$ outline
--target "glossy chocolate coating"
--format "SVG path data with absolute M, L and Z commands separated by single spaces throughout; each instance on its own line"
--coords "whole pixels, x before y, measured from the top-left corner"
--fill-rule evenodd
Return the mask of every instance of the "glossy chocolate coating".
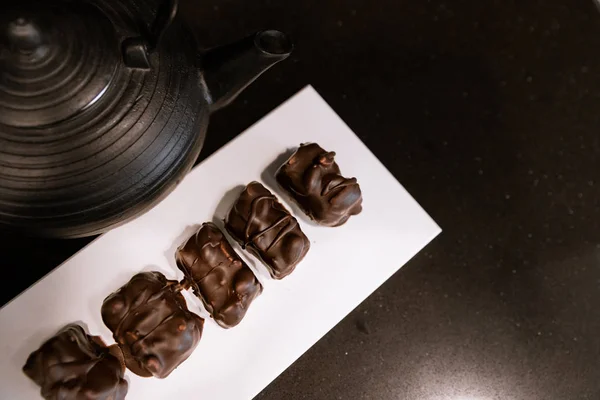
M 305 213 L 317 223 L 327 226 L 339 226 L 343 224 L 353 215 L 359 214 L 362 209 L 362 194 L 356 178 L 346 178 L 342 176 L 338 165 L 334 160 L 335 152 L 328 152 L 315 143 L 303 144 L 276 173 L 276 179 L 280 186 L 287 191 Z
M 106 347 L 100 338 L 88 336 L 81 326 L 71 323 L 62 329 L 29 356 L 23 370 L 25 374 L 41 387 L 41 396 L 48 400 L 124 400 L 128 390 L 128 383 L 123 379 L 125 367 L 123 361 L 123 356 L 117 345 Z
M 273 279 L 281 279 L 290 274 L 307 253 L 310 246 L 310 242 L 301 229 L 297 221 L 284 207 L 268 189 L 258 182 L 251 182 L 246 187 L 234 204 L 226 218 L 225 225 L 227 230 L 243 247 L 247 249 L 260 259 L 267 267 Z
M 252 302 L 262 291 L 262 286 L 248 266 L 241 260 L 217 226 L 212 223 L 206 223 L 178 249 L 176 256 L 178 268 L 184 273 L 196 296 L 200 298 L 207 310 L 218 324 L 226 329 L 238 324 L 244 317 L 248 308 Z
M 125 285 L 105 299 L 101 310 L 103 322 L 113 333 L 113 337 L 123 351 L 127 368 L 138 375 L 146 377 L 151 376 L 164 379 L 191 354 L 200 340 L 202 332 L 204 320 L 188 310 L 178 282 L 168 280 L 160 272 L 146 272 L 137 274 Z

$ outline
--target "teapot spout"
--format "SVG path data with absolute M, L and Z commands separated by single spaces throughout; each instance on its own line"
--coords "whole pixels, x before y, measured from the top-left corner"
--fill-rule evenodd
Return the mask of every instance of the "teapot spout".
M 257 33 L 238 42 L 209 50 L 201 56 L 201 63 L 211 103 L 211 112 L 228 105 L 249 85 L 264 72 L 275 64 L 289 56 L 294 46 L 288 35 L 276 30 L 265 30 Z

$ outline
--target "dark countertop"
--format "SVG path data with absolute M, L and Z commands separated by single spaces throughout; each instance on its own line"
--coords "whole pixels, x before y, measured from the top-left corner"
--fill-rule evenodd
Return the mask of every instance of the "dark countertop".
M 291 32 L 297 38 L 297 52 L 250 87 L 233 106 L 213 116 L 203 159 L 305 85 L 311 83 L 445 231 L 259 395 L 258 400 L 302 399 L 529 400 L 600 399 L 600 231 L 600 14 L 591 0 L 503 1 L 454 0 L 358 1 L 345 0 L 288 2 L 271 0 L 237 1 L 210 0 L 184 3 L 185 13 L 206 45 L 216 44 L 268 26 Z M 66 241 L 29 240 L 5 234 L 1 239 L 5 277 L 3 304 L 87 243 L 89 239 Z

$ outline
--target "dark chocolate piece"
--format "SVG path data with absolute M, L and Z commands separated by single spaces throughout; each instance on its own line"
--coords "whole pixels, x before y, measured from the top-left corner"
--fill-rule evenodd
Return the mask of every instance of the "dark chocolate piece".
M 297 221 L 285 208 L 268 189 L 258 182 L 250 182 L 236 201 L 226 218 L 225 225 L 227 230 L 243 247 L 247 249 L 260 259 L 267 267 L 273 279 L 281 279 L 290 274 L 307 253 L 310 246 L 310 242 L 301 229 Z
M 62 329 L 28 357 L 23 372 L 37 384 L 41 387 L 41 396 L 46 400 L 124 400 L 128 390 L 128 383 L 123 379 L 125 368 L 121 351 L 115 344 L 107 348 L 100 338 L 87 335 L 81 326 L 71 323 Z
M 339 167 L 334 160 L 335 152 L 328 152 L 315 143 L 303 144 L 276 173 L 276 180 L 283 189 L 287 191 L 305 213 L 316 222 L 322 225 L 335 227 L 343 224 L 353 215 L 359 214 L 362 209 L 362 194 L 356 178 L 344 178 L 341 174 Z
M 186 301 L 180 292 L 181 288 L 177 281 L 167 280 L 164 275 L 158 272 L 147 272 L 137 274 L 125 285 L 105 299 L 101 310 L 103 322 L 112 331 L 114 339 L 124 352 L 126 367 L 136 374 L 144 377 L 153 376 L 164 379 L 191 354 L 200 340 L 202 332 L 204 320 L 187 309 Z
M 225 328 L 236 326 L 242 319 L 251 303 L 262 291 L 262 286 L 248 266 L 241 260 L 217 226 L 212 223 L 206 223 L 177 250 L 176 257 L 178 268 L 185 274 L 186 280 L 192 287 L 195 295 L 200 298 L 207 310 L 218 324 Z

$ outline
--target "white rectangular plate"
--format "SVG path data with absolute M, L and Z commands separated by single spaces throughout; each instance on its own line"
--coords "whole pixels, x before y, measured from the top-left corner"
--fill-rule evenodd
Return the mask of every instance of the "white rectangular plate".
M 100 310 L 103 299 L 142 270 L 159 270 L 171 279 L 182 277 L 174 262 L 175 248 L 202 222 L 223 218 L 243 185 L 253 180 L 261 180 L 294 212 L 311 242 L 311 250 L 293 274 L 281 281 L 270 280 L 263 266 L 236 248 L 259 276 L 264 285 L 264 292 L 251 306 L 240 326 L 225 331 L 207 319 L 202 339 L 192 356 L 166 379 L 142 378 L 128 372 L 129 392 L 127 399 L 220 399 L 245 400 L 255 396 L 438 234 L 441 230 L 436 224 L 315 91 L 310 85 L 195 168 L 163 202 L 141 217 L 100 237 L 0 310 L 0 399 L 38 399 L 39 388 L 22 373 L 21 369 L 28 355 L 64 325 L 76 321 L 83 322 L 91 334 L 100 336 L 108 343 L 113 343 L 110 332 L 102 323 Z M 273 163 L 282 153 L 303 143 L 315 141 L 328 150 L 337 152 L 337 161 L 344 175 L 357 177 L 363 191 L 364 211 L 340 228 L 319 227 L 307 221 L 273 183 Z M 199 313 L 199 301 L 186 295 L 191 310 Z

